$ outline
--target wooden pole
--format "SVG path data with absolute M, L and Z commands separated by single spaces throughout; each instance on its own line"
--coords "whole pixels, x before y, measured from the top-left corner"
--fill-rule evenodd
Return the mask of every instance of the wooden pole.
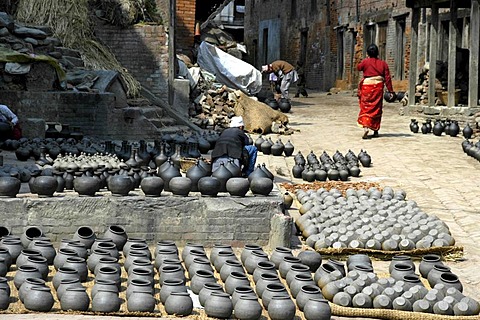
M 448 64 L 448 83 L 447 87 L 448 93 L 448 99 L 447 106 L 451 107 L 456 105 L 455 100 L 455 93 L 456 85 L 455 87 L 456 63 L 456 59 L 457 37 L 457 10 L 456 0 L 450 0 L 450 16 L 449 27 Z
M 412 8 L 411 31 L 411 40 L 410 55 L 409 78 L 409 87 L 408 96 L 409 106 L 415 105 L 415 98 L 416 86 L 418 67 L 418 36 L 419 30 L 420 12 L 420 8 Z
M 431 20 L 432 22 L 430 30 L 430 46 L 429 69 L 429 77 L 428 100 L 428 106 L 435 106 L 435 91 L 436 69 L 436 64 L 438 53 L 438 41 L 439 19 L 439 8 L 437 4 L 432 4 L 431 13 Z
M 480 19 L 479 0 L 472 0 L 471 5 L 470 20 L 471 18 L 470 31 L 470 50 L 469 73 L 469 86 L 468 103 L 469 107 L 478 107 L 478 98 L 479 62 L 480 38 L 479 31 L 480 33 Z
M 174 97 L 174 81 L 176 73 L 176 63 L 177 65 L 176 56 L 175 36 L 176 18 L 176 0 L 170 0 L 169 20 L 168 41 L 168 57 L 169 61 L 168 66 L 169 66 L 168 75 L 168 102 L 171 107 L 173 105 Z

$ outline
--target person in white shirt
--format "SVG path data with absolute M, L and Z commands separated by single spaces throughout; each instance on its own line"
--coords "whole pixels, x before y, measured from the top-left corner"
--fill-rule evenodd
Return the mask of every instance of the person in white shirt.
M 10 138 L 17 139 L 21 138 L 21 130 L 18 124 L 19 120 L 16 114 L 14 113 L 5 105 L 0 104 L 0 123 L 8 124 L 8 127 L 4 125 L 0 133 L 0 139 L 4 140 Z

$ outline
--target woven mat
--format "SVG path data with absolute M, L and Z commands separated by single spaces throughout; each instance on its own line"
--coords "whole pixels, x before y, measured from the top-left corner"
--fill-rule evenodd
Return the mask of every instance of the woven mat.
M 357 317 L 372 318 L 394 320 L 439 320 L 443 319 L 460 320 L 473 320 L 480 319 L 480 315 L 472 316 L 450 316 L 440 315 L 425 313 L 406 311 L 393 310 L 389 309 L 368 309 L 345 307 L 330 303 L 332 315 L 348 317 Z
M 446 246 L 444 247 L 435 247 L 422 249 L 418 249 L 398 251 L 388 251 L 358 248 L 333 248 L 317 249 L 316 251 L 322 255 L 339 257 L 353 255 L 351 254 L 363 253 L 381 260 L 391 260 L 392 257 L 398 255 L 407 255 L 411 257 L 420 259 L 424 254 L 437 254 L 442 256 L 443 260 L 450 261 L 454 261 L 462 259 L 464 247 L 460 246 Z

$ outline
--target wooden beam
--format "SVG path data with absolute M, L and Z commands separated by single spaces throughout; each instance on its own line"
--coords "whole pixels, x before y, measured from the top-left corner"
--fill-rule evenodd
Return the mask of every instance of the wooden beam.
M 448 99 L 447 106 L 451 107 L 455 105 L 455 93 L 456 85 L 455 87 L 456 63 L 456 59 L 457 37 L 458 32 L 457 27 L 457 9 L 455 0 L 450 0 L 450 15 L 449 28 L 448 61 L 448 83 L 447 87 L 448 95 Z
M 412 9 L 411 28 L 411 36 L 410 55 L 409 78 L 409 86 L 408 97 L 409 105 L 411 106 L 415 105 L 415 97 L 417 77 L 418 65 L 418 39 L 420 16 L 421 9 L 417 8 Z
M 174 99 L 174 90 L 173 85 L 175 77 L 177 73 L 176 48 L 175 44 L 176 44 L 175 38 L 176 18 L 176 0 L 169 0 L 170 9 L 169 12 L 169 19 L 168 42 L 168 57 L 169 61 L 168 66 L 168 101 L 169 105 L 172 106 Z
M 479 74 L 479 68 L 480 34 L 479 36 L 480 28 L 480 5 L 479 0 L 472 0 L 470 19 L 470 30 L 469 34 L 471 38 L 470 37 L 469 72 L 469 82 L 468 103 L 469 107 L 478 107 L 478 92 L 479 84 L 478 86 Z
M 436 64 L 438 53 L 438 32 L 440 27 L 439 24 L 439 9 L 437 5 L 433 4 L 431 11 L 431 22 L 432 20 L 430 31 L 430 46 L 429 69 L 429 77 L 428 100 L 428 106 L 435 106 L 435 91 L 436 69 Z

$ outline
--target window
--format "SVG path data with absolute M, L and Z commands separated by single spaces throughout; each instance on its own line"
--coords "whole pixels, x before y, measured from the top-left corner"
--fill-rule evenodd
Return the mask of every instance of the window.
M 365 25 L 364 34 L 364 55 L 366 54 L 366 50 L 369 45 L 373 43 L 375 43 L 375 28 L 376 26 L 374 22 L 369 22 Z

